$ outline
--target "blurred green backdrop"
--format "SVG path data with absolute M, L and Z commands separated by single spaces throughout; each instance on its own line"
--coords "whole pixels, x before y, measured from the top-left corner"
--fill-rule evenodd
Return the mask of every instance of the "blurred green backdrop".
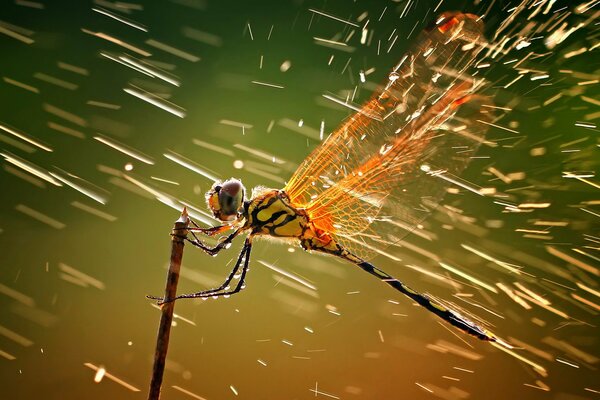
M 131 162 L 131 174 L 165 192 L 204 209 L 204 193 L 213 182 L 162 157 L 169 150 L 185 156 L 221 178 L 240 177 L 248 188 L 258 185 L 281 187 L 296 165 L 320 142 L 310 132 L 318 132 L 322 120 L 328 134 L 350 113 L 321 97 L 326 92 L 344 97 L 357 87 L 356 104 L 368 98 L 420 31 L 443 10 L 459 10 L 482 14 L 490 2 L 440 1 L 230 1 L 176 0 L 127 3 L 58 1 L 41 3 L 2 3 L 0 21 L 33 31 L 31 45 L 1 34 L 0 120 L 48 144 L 54 151 L 28 151 L 3 140 L 0 148 L 54 172 L 57 166 L 111 193 L 105 207 L 69 188 L 33 184 L 4 169 L 0 173 L 0 285 L 0 328 L 14 332 L 0 335 L 0 349 L 11 357 L 0 358 L 0 397 L 8 399 L 146 398 L 159 313 L 143 295 L 162 293 L 169 252 L 169 232 L 179 212 L 136 192 L 109 171 L 122 171 Z M 598 291 L 597 277 L 549 253 L 547 245 L 583 259 L 584 263 L 598 269 L 598 260 L 571 251 L 577 247 L 597 256 L 597 201 L 597 187 L 561 176 L 563 171 L 594 171 L 598 165 L 597 128 L 574 126 L 597 108 L 580 97 L 598 98 L 597 85 L 576 85 L 585 78 L 559 72 L 568 69 L 597 80 L 597 53 L 566 59 L 564 53 L 598 40 L 594 24 L 577 32 L 552 53 L 539 39 L 529 47 L 542 56 L 528 64 L 552 75 L 549 86 L 525 79 L 497 94 L 499 103 L 515 108 L 504 122 L 520 132 L 490 131 L 501 146 L 482 149 L 464 177 L 482 186 L 494 186 L 515 196 L 512 202 L 550 202 L 552 206 L 529 213 L 511 213 L 493 200 L 464 191 L 445 200 L 463 213 L 435 212 L 425 225 L 438 239 L 431 242 L 412 235 L 406 247 L 397 251 L 403 262 L 375 259 L 378 265 L 417 289 L 454 301 L 491 322 L 498 335 L 528 343 L 551 355 L 550 359 L 520 349 L 519 353 L 549 369 L 543 378 L 529 366 L 492 347 L 460 334 L 456 337 L 429 314 L 354 267 L 280 243 L 257 241 L 246 291 L 229 299 L 177 302 L 176 313 L 181 316 L 172 332 L 163 399 L 193 398 L 173 385 L 210 400 L 237 397 L 249 399 L 304 399 L 327 394 L 345 399 L 418 399 L 597 398 L 598 382 L 597 310 L 573 300 L 562 285 L 577 289 L 573 278 Z M 502 315 L 503 319 L 453 298 L 453 286 L 418 272 L 407 264 L 445 274 L 420 248 L 491 283 L 519 281 L 552 299 L 554 306 L 574 317 L 567 320 L 534 305 L 526 311 L 503 293 L 491 294 L 464 285 L 462 292 Z M 186 248 L 180 292 L 195 291 L 225 278 L 240 243 L 213 259 L 190 247 Z M 99 53 L 139 55 L 85 31 L 106 33 L 152 53 L 150 58 L 181 79 L 181 87 L 170 86 L 103 57 Z M 356 22 L 364 12 L 374 33 L 369 45 L 360 45 L 360 30 L 348 42 L 352 52 L 315 45 L 314 37 L 343 40 L 352 32 L 349 25 L 310 12 L 313 8 Z M 186 109 L 183 120 L 123 92 L 130 84 L 168 95 L 168 100 Z M 286 285 L 281 276 L 259 263 L 259 259 L 310 280 L 319 290 L 309 295 Z M 143 164 L 92 139 L 102 133 L 152 157 L 154 165 Z M 466 244 L 523 268 L 529 275 L 516 277 L 460 246 Z M 484 18 L 490 35 L 518 2 L 496 1 Z M 141 390 L 135 393 L 105 378 L 99 385 L 85 363 L 104 366 L 107 371 Z M 525 237 L 515 229 L 534 229 L 535 220 L 562 222 L 541 238 Z M 289 162 L 278 170 L 233 144 L 271 153 Z M 21 204 L 64 223 L 64 229 L 54 229 L 18 211 Z M 201 57 L 196 63 L 149 46 L 150 38 Z M 92 10 L 99 7 L 143 24 L 149 32 L 138 30 Z M 102 282 L 100 289 L 69 278 L 65 264 Z M 509 67 L 499 63 L 491 66 L 488 78 L 502 87 Z M 489 172 L 489 166 L 505 173 L 525 172 L 524 178 L 504 183 Z M 109 221 L 72 206 L 73 201 L 96 208 L 118 219 Z M 83 127 L 55 116 L 53 106 L 85 119 Z M 40 72 L 77 85 L 69 90 L 38 79 Z M 232 151 L 234 156 L 208 150 L 193 143 L 194 138 Z M 50 128 L 52 122 L 82 132 L 84 139 Z M 11 84 L 5 78 L 34 86 L 39 94 Z M 223 119 L 253 125 L 246 130 L 223 123 Z M 372 70 L 367 85 L 360 85 L 359 72 Z M 64 63 L 86 69 L 85 75 L 64 69 Z M 546 108 L 540 105 L 559 92 L 563 96 Z M 256 85 L 252 80 L 282 85 L 283 89 Z M 301 121 L 314 131 L 289 129 Z M 586 354 L 588 358 L 554 341 L 563 341 Z M 532 157 L 532 149 L 543 147 L 546 154 Z M 394 34 L 399 36 L 391 51 L 386 51 Z M 234 160 L 244 161 L 244 169 L 234 169 Z M 524 27 L 528 21 L 518 18 L 514 27 Z M 151 175 L 180 184 L 150 180 Z M 556 361 L 556 357 L 576 364 L 578 368 Z M 552 9 L 575 6 L 565 1 Z M 593 294 L 576 292 L 595 302 Z M 535 16 L 539 23 L 552 14 Z M 259 176 L 256 169 L 277 177 Z M 107 108 L 88 101 L 119 106 Z

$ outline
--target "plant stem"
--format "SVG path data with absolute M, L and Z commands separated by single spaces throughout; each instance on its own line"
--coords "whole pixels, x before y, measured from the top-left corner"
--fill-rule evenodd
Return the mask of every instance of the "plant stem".
M 173 316 L 175 301 L 170 301 L 161 305 L 161 317 L 158 331 L 157 338 L 152 377 L 148 396 L 148 400 L 159 400 L 162 382 Z M 186 208 L 184 208 L 180 217 L 175 223 L 172 233 L 170 266 L 168 271 L 164 298 L 165 300 L 175 298 L 183 254 L 184 244 L 184 239 L 187 235 L 187 231 L 189 220 Z

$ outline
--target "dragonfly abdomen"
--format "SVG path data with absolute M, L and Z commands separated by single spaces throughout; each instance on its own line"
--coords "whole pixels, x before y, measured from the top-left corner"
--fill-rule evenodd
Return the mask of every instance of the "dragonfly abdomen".
M 493 333 L 456 312 L 433 300 L 428 296 L 417 292 L 410 288 L 400 281 L 368 262 L 364 261 L 355 264 L 365 271 L 379 278 L 416 302 L 421 306 L 434 313 L 439 317 L 465 332 L 482 340 L 491 341 L 496 341 L 497 339 Z

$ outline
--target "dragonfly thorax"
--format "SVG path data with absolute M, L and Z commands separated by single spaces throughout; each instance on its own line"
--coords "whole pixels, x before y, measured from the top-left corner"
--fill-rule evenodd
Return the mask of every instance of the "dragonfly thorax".
M 253 197 L 247 203 L 245 212 L 246 223 L 253 233 L 283 238 L 296 238 L 300 239 L 307 228 L 308 224 L 308 217 L 306 213 L 303 209 L 296 207 L 291 203 L 286 193 L 282 190 L 260 188 L 253 190 Z
M 264 235 L 284 239 L 297 239 L 304 249 L 318 251 L 354 260 L 348 252 L 343 249 L 329 233 L 317 227 L 311 220 L 309 213 L 303 208 L 299 207 L 292 202 L 286 192 L 282 190 L 261 188 L 253 191 L 253 197 L 246 202 L 245 219 L 246 217 L 246 227 L 252 230 L 253 235 Z

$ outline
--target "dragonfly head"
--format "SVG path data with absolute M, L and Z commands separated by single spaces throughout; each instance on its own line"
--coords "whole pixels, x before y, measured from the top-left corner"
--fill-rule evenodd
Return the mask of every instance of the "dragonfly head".
M 206 197 L 208 205 L 216 218 L 222 221 L 232 221 L 236 219 L 240 216 L 245 198 L 245 189 L 240 180 L 232 178 L 224 182 L 215 182 L 210 190 L 207 192 Z

